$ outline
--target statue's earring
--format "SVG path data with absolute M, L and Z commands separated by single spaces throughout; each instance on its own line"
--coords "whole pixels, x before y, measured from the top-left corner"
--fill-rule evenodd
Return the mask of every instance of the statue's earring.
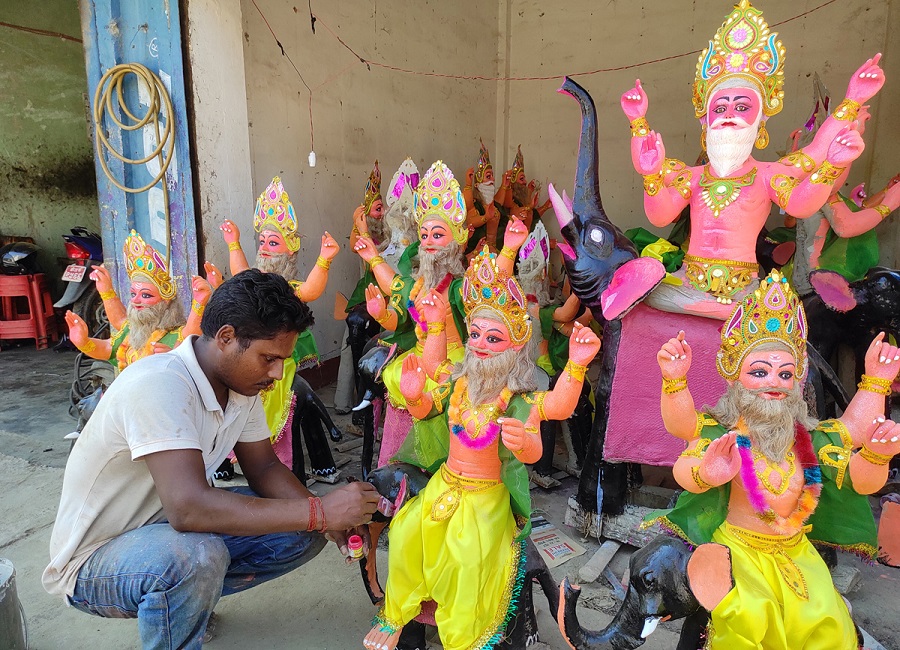
M 706 136 L 707 128 L 705 124 L 701 128 L 701 134 L 700 138 L 701 142 L 701 148 L 705 153 L 707 147 L 706 142 Z
M 764 121 L 759 124 L 759 131 L 755 143 L 756 149 L 764 149 L 768 146 L 769 142 L 769 135 L 766 129 Z

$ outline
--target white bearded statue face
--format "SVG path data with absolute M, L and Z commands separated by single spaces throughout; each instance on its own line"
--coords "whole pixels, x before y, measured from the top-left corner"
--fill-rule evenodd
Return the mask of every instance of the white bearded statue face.
M 745 164 L 752 154 L 762 116 L 761 106 L 762 102 L 761 97 L 755 89 L 746 87 L 746 82 L 739 79 L 724 81 L 710 97 L 707 115 L 706 149 L 715 176 L 722 177 L 728 176 Z
M 484 204 L 487 205 L 491 204 L 495 195 L 496 189 L 493 179 L 489 182 L 476 183 L 476 186 L 483 199 Z

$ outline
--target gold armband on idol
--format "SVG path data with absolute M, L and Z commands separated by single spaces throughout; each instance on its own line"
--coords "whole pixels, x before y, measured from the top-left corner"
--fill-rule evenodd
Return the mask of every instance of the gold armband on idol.
M 837 167 L 831 164 L 829 161 L 825 160 L 817 170 L 810 175 L 810 182 L 813 184 L 819 184 L 834 185 L 837 180 L 846 168 L 842 167 Z
M 648 196 L 656 196 L 663 187 L 663 179 L 664 173 L 662 169 L 658 173 L 643 176 L 643 183 L 644 189 Z
M 385 263 L 385 261 L 382 256 L 377 255 L 371 259 L 369 263 L 370 267 L 373 271 L 377 265 Z
M 417 407 L 423 404 L 423 397 L 421 394 L 417 399 L 411 400 L 410 399 L 406 399 L 406 403 L 407 407 L 411 406 L 413 407 Z
M 708 490 L 715 487 L 705 481 L 700 477 L 699 470 L 699 465 L 698 465 L 691 468 L 691 474 L 694 481 L 697 486 L 702 490 Z
M 331 264 L 331 260 L 329 260 L 319 255 L 316 260 L 316 266 L 325 270 L 329 270 Z
M 873 451 L 864 445 L 859 451 L 858 455 L 865 460 L 874 465 L 881 466 L 887 465 L 892 460 L 893 456 L 880 454 Z
M 839 104 L 832 114 L 835 119 L 842 121 L 852 121 L 857 119 L 858 113 L 861 107 L 859 103 L 853 100 L 846 98 Z
M 649 123 L 645 117 L 640 117 L 630 122 L 630 128 L 632 137 L 643 137 L 649 135 L 650 131 Z
M 501 250 L 500 255 L 514 262 L 515 262 L 517 254 L 515 250 L 511 248 L 504 246 Z
M 662 390 L 664 394 L 675 394 L 687 388 L 687 382 L 686 377 L 682 377 L 674 379 L 670 379 L 663 377 Z
M 228 245 L 228 250 L 231 251 L 237 251 L 241 250 L 241 245 L 239 241 L 235 241 L 233 242 L 229 242 Z
M 99 291 L 99 295 L 102 301 L 106 301 L 112 299 L 116 297 L 115 291 L 112 290 L 108 291 Z
M 445 322 L 441 321 L 436 322 L 429 322 L 427 325 L 427 330 L 428 334 L 439 334 L 445 332 Z
M 94 340 L 89 338 L 86 344 L 85 344 L 79 349 L 84 353 L 89 355 L 94 352 L 95 352 L 96 348 L 96 344 Z
M 574 362 L 570 358 L 567 362 L 563 370 L 568 373 L 567 382 L 571 381 L 573 378 L 578 381 L 583 382 L 587 370 L 587 366 L 581 365 Z
M 891 388 L 892 382 L 889 380 L 863 374 L 860 381 L 857 386 L 859 390 L 863 390 L 875 393 L 884 396 L 889 396 L 891 393 Z
M 876 205 L 872 208 L 880 214 L 882 220 L 891 214 L 892 210 L 888 206 L 883 204 Z
M 192 312 L 201 317 L 202 317 L 206 306 L 202 304 L 195 300 L 192 300 L 191 307 Z
M 390 309 L 386 309 L 383 315 L 379 317 L 375 317 L 376 322 L 384 326 L 389 320 L 391 315 Z

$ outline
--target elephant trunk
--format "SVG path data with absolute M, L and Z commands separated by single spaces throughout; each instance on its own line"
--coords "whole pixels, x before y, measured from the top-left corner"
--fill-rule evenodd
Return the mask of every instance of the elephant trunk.
M 571 646 L 577 650 L 600 650 L 604 648 L 613 648 L 617 650 L 632 650 L 643 645 L 646 637 L 655 630 L 659 617 L 655 616 L 644 616 L 639 598 L 633 590 L 629 589 L 624 602 L 611 622 L 604 629 L 597 631 L 588 630 L 581 626 L 577 616 L 577 603 L 580 593 L 580 588 L 572 586 L 566 578 L 560 586 L 560 602 L 557 616 L 561 631 Z
M 576 172 L 575 191 L 572 207 L 572 211 L 577 218 L 602 213 L 602 205 L 600 195 L 597 138 L 597 118 L 595 106 L 592 98 L 586 90 L 567 76 L 558 92 L 567 94 L 578 100 L 582 114 L 582 123 Z

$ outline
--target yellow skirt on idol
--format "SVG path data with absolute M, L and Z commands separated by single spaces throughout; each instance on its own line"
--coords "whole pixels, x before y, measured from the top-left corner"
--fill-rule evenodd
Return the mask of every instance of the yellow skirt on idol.
M 524 576 L 525 555 L 524 542 L 516 542 L 517 526 L 511 509 L 509 492 L 502 482 L 463 478 L 442 465 L 422 492 L 403 506 L 391 523 L 389 531 L 390 548 L 385 603 L 375 621 L 385 628 L 398 629 L 419 614 L 421 601 L 436 601 L 435 619 L 444 650 L 468 650 L 491 648 L 501 639 Z
M 424 348 L 423 344 L 420 340 L 414 348 L 401 354 L 389 362 L 382 372 L 382 380 L 386 388 L 389 401 L 396 408 L 406 408 L 405 399 L 400 391 L 400 383 L 403 360 L 410 354 L 415 353 L 421 358 Z M 461 362 L 464 357 L 465 349 L 463 345 L 455 342 L 448 344 L 448 359 L 454 364 Z M 439 385 L 428 377 L 424 390 L 425 394 L 431 391 Z
M 713 535 L 713 540 L 730 548 L 735 586 L 711 613 L 708 647 L 715 650 L 857 650 L 855 629 L 846 605 L 834 586 L 828 568 L 803 531 L 791 537 L 760 534 L 725 523 Z

